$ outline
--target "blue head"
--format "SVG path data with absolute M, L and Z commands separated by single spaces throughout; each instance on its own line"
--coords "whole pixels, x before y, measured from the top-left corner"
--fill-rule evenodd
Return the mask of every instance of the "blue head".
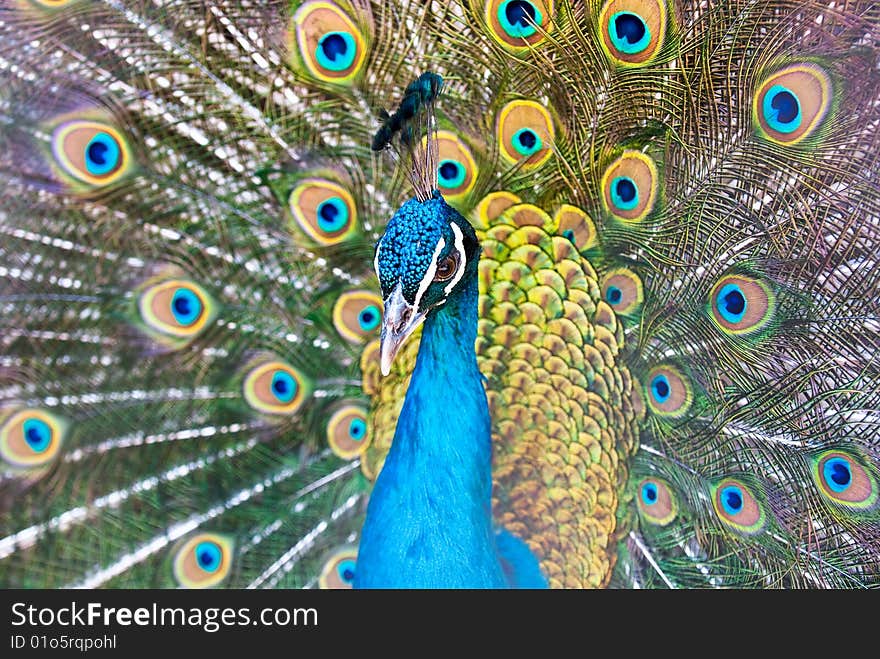
M 385 233 L 376 248 L 375 265 L 384 303 L 383 325 L 381 331 L 381 367 L 383 375 L 387 375 L 394 357 L 405 340 L 432 312 L 443 305 L 476 276 L 480 251 L 479 242 L 471 225 L 454 209 L 448 205 L 439 193 L 435 192 L 433 197 L 423 202 L 412 199 L 403 204 L 389 221 Z

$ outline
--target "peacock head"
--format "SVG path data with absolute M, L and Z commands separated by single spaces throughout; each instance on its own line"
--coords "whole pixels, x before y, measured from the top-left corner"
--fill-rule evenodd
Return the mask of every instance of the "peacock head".
M 457 294 L 477 272 L 480 249 L 479 242 L 472 226 L 435 191 L 432 198 L 422 202 L 414 198 L 404 203 L 387 224 L 385 233 L 377 245 L 374 262 L 384 303 L 384 312 L 381 339 L 380 359 L 383 376 L 388 374 L 395 355 L 408 337 L 435 310 Z

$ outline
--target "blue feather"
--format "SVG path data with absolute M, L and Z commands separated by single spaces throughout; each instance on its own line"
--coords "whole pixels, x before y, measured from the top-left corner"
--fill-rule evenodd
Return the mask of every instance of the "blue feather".
M 515 588 L 532 589 L 545 589 L 549 587 L 547 580 L 540 568 L 539 562 L 526 543 L 505 529 L 503 529 L 496 534 L 496 542 L 502 561 L 502 565 L 510 585 Z
M 359 552 L 355 587 L 470 588 L 494 588 L 508 586 L 495 541 L 491 512 L 491 437 L 488 405 L 474 351 L 477 323 L 477 278 L 471 277 L 462 290 L 426 318 L 417 361 L 390 451 L 371 496 Z

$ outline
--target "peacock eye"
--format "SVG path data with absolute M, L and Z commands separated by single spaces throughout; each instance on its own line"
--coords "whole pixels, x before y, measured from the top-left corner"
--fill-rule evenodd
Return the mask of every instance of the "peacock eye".
M 458 267 L 458 258 L 456 253 L 452 252 L 446 257 L 438 263 L 433 281 L 438 282 L 447 281 L 453 277 Z

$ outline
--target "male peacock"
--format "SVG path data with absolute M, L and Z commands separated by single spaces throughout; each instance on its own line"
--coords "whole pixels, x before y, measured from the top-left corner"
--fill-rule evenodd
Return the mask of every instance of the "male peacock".
M 408 337 L 425 322 L 419 354 L 398 420 L 391 448 L 373 489 L 359 547 L 355 587 L 500 587 L 508 585 L 546 585 L 533 554 L 512 536 L 506 541 L 519 552 L 502 557 L 491 515 L 491 426 L 486 395 L 474 348 L 477 333 L 479 241 L 472 226 L 434 189 L 440 149 L 432 133 L 434 100 L 443 83 L 437 74 L 426 73 L 409 86 L 399 109 L 387 119 L 373 143 L 374 150 L 399 135 L 400 151 L 412 174 L 417 196 L 403 205 L 389 221 L 376 250 L 375 265 L 384 303 L 379 365 L 384 376 L 389 374 L 394 357 Z M 429 128 L 423 140 L 417 127 L 423 125 Z
M 188 586 L 503 585 L 682 587 L 876 587 L 880 582 L 880 323 L 880 184 L 880 8 L 869 2 L 574 0 L 167 2 L 9 0 L 0 7 L 0 261 L 2 324 L 0 375 L 0 572 L 4 586 Z M 357 550 L 374 479 L 371 512 L 400 504 L 382 482 L 400 482 L 459 525 L 424 538 L 389 538 L 413 569 L 391 581 L 373 547 L 390 545 L 382 525 L 366 525 L 360 574 Z M 375 336 L 383 322 L 391 332 L 419 293 L 432 314 L 390 361 Z M 398 164 L 372 150 L 399 133 L 422 159 Z M 461 490 L 441 486 L 443 463 L 488 464 L 492 472 L 457 467 Z M 390 449 L 399 419 L 427 442 Z M 457 453 L 463 418 L 478 419 L 469 456 Z M 435 577 L 467 555 L 474 573 Z M 384 111 L 414 93 L 431 107 Z M 430 209 L 436 223 L 412 223 L 412 205 Z M 387 529 L 424 528 L 386 513 Z M 424 85 L 423 70 L 443 76 L 443 91 Z M 417 353 L 427 377 L 409 379 Z M 382 300 L 401 317 L 382 319 Z

